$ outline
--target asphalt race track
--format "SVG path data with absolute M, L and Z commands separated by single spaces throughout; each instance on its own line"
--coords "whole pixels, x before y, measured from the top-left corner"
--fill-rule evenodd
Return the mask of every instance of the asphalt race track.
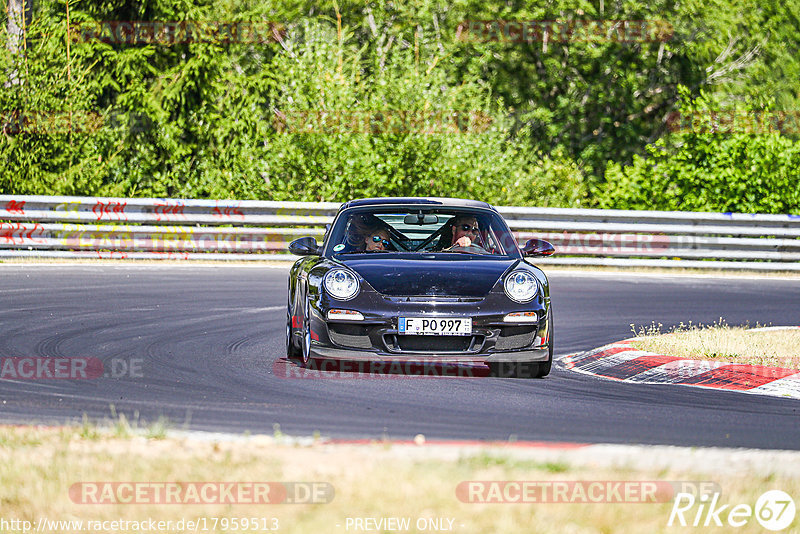
M 110 418 L 112 404 L 117 413 L 149 422 L 166 415 L 174 427 L 220 431 L 273 433 L 276 422 L 284 433 L 307 436 L 315 431 L 334 438 L 409 439 L 420 432 L 429 439 L 532 440 L 598 443 L 626 443 L 800 449 L 800 400 L 674 386 L 626 384 L 577 374 L 555 365 L 552 374 L 542 381 L 495 378 L 377 378 L 322 380 L 277 378 L 272 364 L 283 357 L 287 269 L 245 266 L 84 265 L 0 266 L 0 357 L 90 357 L 117 364 L 117 377 L 82 380 L 0 380 L 0 422 L 60 424 L 80 419 L 85 412 L 91 418 Z M 551 273 L 557 356 L 589 349 L 630 336 L 630 324 L 712 322 L 722 317 L 730 324 L 756 323 L 800 325 L 800 280 L 644 275 Z

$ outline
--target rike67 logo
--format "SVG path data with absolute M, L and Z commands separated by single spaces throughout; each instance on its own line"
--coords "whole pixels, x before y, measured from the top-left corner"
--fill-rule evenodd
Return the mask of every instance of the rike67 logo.
M 771 490 L 762 494 L 757 500 L 754 508 L 747 504 L 732 505 L 719 503 L 720 493 L 703 494 L 698 497 L 689 493 L 678 493 L 675 498 L 667 526 L 673 525 L 700 527 L 741 527 L 749 523 L 753 516 L 763 528 L 773 532 L 783 530 L 791 525 L 796 513 L 795 504 L 791 496 L 781 490 Z

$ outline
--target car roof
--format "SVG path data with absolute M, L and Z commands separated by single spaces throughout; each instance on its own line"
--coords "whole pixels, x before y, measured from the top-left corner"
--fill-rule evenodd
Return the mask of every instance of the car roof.
M 346 209 L 355 207 L 372 206 L 411 205 L 419 204 L 433 206 L 458 207 L 476 208 L 489 209 L 496 212 L 495 208 L 486 202 L 466 199 L 435 197 L 383 197 L 379 198 L 373 198 L 357 199 L 346 202 L 340 207 L 340 211 Z

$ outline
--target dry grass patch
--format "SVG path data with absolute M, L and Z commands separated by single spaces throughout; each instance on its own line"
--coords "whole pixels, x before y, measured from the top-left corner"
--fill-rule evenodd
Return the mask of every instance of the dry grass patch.
M 742 327 L 731 327 L 721 320 L 713 325 L 686 325 L 682 324 L 666 333 L 661 332 L 662 325 L 654 323 L 647 327 L 632 328 L 638 339 L 631 344 L 639 350 L 691 359 L 711 360 L 754 365 L 800 369 L 800 328 L 781 330 L 758 331 Z
M 760 494 L 769 489 L 779 489 L 800 497 L 800 477 L 790 466 L 800 464 L 800 453 L 748 451 L 749 458 L 736 451 L 636 447 L 585 449 L 459 449 L 455 447 L 372 445 L 361 446 L 315 443 L 303 446 L 266 437 L 221 441 L 167 435 L 164 439 L 128 438 L 100 430 L 89 434 L 79 427 L 59 429 L 0 427 L 0 508 L 5 519 L 23 519 L 35 522 L 41 517 L 60 520 L 143 520 L 150 518 L 177 521 L 181 519 L 265 517 L 278 518 L 281 532 L 347 533 L 347 518 L 411 517 L 411 532 L 419 532 L 415 525 L 417 518 L 452 518 L 454 533 L 579 533 L 704 532 L 704 527 L 666 527 L 673 503 L 519 504 L 467 504 L 456 497 L 455 489 L 461 481 L 713 481 L 722 490 L 721 503 L 754 505 Z M 70 499 L 69 488 L 74 483 L 104 481 L 277 481 L 318 481 L 333 484 L 336 497 L 328 504 L 217 505 L 77 504 Z M 762 530 L 754 517 L 747 526 L 736 530 L 745 534 Z M 240 529 L 236 532 L 257 532 L 252 529 Z M 710 462 L 703 455 L 715 456 Z

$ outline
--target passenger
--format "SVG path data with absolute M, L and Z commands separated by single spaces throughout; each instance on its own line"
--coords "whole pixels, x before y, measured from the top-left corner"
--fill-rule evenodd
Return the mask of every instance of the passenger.
M 352 251 L 375 251 L 392 250 L 389 231 L 386 225 L 376 217 L 372 216 L 366 216 L 360 217 L 356 216 L 351 222 L 347 243 L 352 247 Z
M 365 251 L 382 251 L 390 249 L 389 233 L 384 227 L 376 227 L 366 233 L 368 234 L 364 237 Z

